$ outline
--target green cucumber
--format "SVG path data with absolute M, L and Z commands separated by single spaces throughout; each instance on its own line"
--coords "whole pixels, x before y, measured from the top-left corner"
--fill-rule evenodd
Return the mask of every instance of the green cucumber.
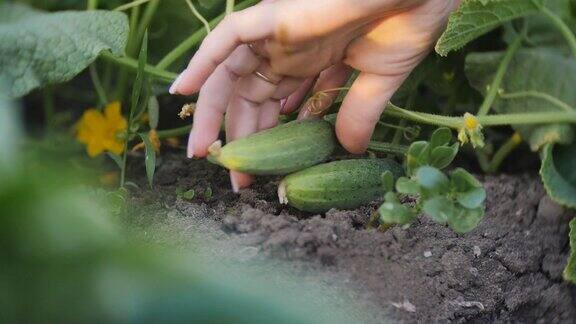
M 259 133 L 232 142 L 222 147 L 220 142 L 214 143 L 209 149 L 208 160 L 232 170 L 258 175 L 283 175 L 315 165 L 324 161 L 329 157 L 336 147 L 337 143 L 332 126 L 328 122 L 321 120 L 309 120 L 305 121 L 293 121 Z
M 353 209 L 367 203 L 384 194 L 384 190 L 382 182 L 382 174 L 386 171 L 391 171 L 396 179 L 404 174 L 403 168 L 396 162 L 386 159 L 359 159 L 332 162 L 315 166 L 287 176 L 281 183 L 278 189 L 278 196 L 281 203 L 288 204 L 302 211 L 315 212 L 325 212 L 332 208 L 343 209 Z

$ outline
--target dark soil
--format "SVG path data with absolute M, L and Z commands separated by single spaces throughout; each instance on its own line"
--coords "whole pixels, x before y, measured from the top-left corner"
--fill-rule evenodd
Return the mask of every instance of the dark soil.
M 316 275 L 305 279 L 354 288 L 349 299 L 369 306 L 376 315 L 364 321 L 380 321 L 384 315 L 399 321 L 427 323 L 433 321 L 477 322 L 576 323 L 576 288 L 564 282 L 561 275 L 568 256 L 568 220 L 575 216 L 548 199 L 536 174 L 489 176 L 482 179 L 488 192 L 486 217 L 476 230 L 466 235 L 458 235 L 422 216 L 410 228 L 393 228 L 385 233 L 364 229 L 364 225 L 378 203 L 352 211 L 331 211 L 323 215 L 309 215 L 278 204 L 275 192 L 279 178 L 261 178 L 253 187 L 235 195 L 230 191 L 227 172 L 203 161 L 185 159 L 180 152 L 164 155 L 157 171 L 155 190 L 138 192 L 132 202 L 134 216 L 129 220 L 145 230 L 147 240 L 166 243 L 168 247 L 180 246 L 176 241 L 194 241 L 198 254 L 212 254 L 246 263 L 267 259 L 277 260 L 295 272 L 306 269 Z M 176 191 L 195 189 L 195 197 L 187 200 L 177 196 Z M 145 213 L 152 206 L 156 213 Z

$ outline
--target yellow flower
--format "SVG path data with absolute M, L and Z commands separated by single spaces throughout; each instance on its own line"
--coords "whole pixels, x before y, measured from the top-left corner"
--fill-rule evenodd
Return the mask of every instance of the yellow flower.
M 121 138 L 127 127 L 127 122 L 121 113 L 121 106 L 119 102 L 113 102 L 105 107 L 104 113 L 96 109 L 89 109 L 85 111 L 76 127 L 77 130 L 76 139 L 87 146 L 87 152 L 90 157 L 94 157 L 106 151 L 116 154 L 121 154 L 124 149 L 124 142 Z
M 458 138 L 461 143 L 464 144 L 470 141 L 474 148 L 479 147 L 484 147 L 484 136 L 482 130 L 483 128 L 479 121 L 477 117 L 469 113 L 465 113 L 463 117 L 463 124 L 458 133 Z

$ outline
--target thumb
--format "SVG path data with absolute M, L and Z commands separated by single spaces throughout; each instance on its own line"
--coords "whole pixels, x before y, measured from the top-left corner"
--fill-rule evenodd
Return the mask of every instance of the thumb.
M 381 75 L 366 73 L 361 73 L 353 84 L 344 101 L 338 114 L 336 125 L 336 133 L 339 140 L 345 149 L 352 153 L 357 154 L 363 153 L 367 147 L 374 130 L 375 126 L 379 120 L 382 112 L 392 96 L 400 86 L 409 74 L 389 75 Z

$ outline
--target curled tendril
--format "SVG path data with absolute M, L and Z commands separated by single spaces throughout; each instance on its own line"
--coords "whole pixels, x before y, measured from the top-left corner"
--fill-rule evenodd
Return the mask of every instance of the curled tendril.
M 328 93 L 333 92 L 347 90 L 351 89 L 348 87 L 342 87 L 340 88 L 328 89 L 314 93 L 307 101 L 305 107 L 309 111 L 311 116 L 321 116 L 329 107 L 331 103 L 325 107 L 323 107 L 326 99 L 329 99 Z
M 414 126 L 406 127 L 403 133 L 404 138 L 410 142 L 414 140 L 420 135 L 421 127 L 416 125 Z

